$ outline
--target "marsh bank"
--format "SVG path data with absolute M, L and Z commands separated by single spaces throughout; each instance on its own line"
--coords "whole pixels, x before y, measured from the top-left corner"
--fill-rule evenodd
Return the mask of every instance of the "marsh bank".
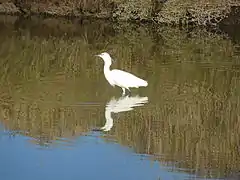
M 99 18 L 105 18 L 124 21 L 148 21 L 160 24 L 191 25 L 211 26 L 239 24 L 240 10 L 240 1 L 234 0 L 208 0 L 200 2 L 196 0 L 188 0 L 184 1 L 180 0 L 107 0 L 90 0 L 86 1 L 82 0 L 68 0 L 70 1 L 61 0 L 0 0 L 0 13 L 9 14 L 20 14 L 26 16 L 36 14 L 42 14 L 60 16 L 88 17 L 89 16 Z

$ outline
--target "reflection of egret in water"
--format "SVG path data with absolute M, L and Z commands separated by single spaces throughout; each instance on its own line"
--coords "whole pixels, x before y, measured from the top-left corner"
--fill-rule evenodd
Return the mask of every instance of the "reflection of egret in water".
M 110 131 L 113 126 L 113 120 L 111 114 L 112 113 L 117 113 L 126 111 L 130 111 L 134 109 L 134 107 L 142 106 L 146 103 L 148 102 L 148 97 L 142 97 L 136 96 L 132 97 L 127 96 L 117 99 L 113 98 L 106 104 L 105 113 L 106 122 L 104 126 L 100 129 L 104 131 Z

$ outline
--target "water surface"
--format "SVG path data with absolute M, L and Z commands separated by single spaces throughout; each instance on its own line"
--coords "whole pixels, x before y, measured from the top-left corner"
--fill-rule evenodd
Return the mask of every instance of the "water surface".
M 239 45 L 232 41 L 225 34 L 217 34 L 197 29 L 190 31 L 182 30 L 166 27 L 157 28 L 130 24 L 115 24 L 107 22 L 92 21 L 76 22 L 53 19 L 20 20 L 16 17 L 1 16 L 0 55 L 0 113 L 0 160 L 0 175 L 4 180 L 27 179 L 141 179 L 220 179 L 227 178 L 238 179 L 240 166 L 240 121 L 239 117 L 240 99 L 240 71 L 239 67 L 240 53 Z M 103 75 L 103 62 L 93 55 L 107 50 L 116 61 L 112 66 L 131 72 L 148 81 L 148 88 L 133 89 L 130 96 L 121 97 L 121 88 L 113 88 L 108 84 Z

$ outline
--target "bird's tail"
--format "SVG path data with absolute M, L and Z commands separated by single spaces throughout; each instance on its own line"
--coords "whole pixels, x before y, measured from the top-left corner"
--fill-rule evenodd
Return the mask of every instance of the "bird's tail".
M 146 87 L 147 85 L 148 87 L 148 82 L 144 80 L 142 82 L 142 86 Z

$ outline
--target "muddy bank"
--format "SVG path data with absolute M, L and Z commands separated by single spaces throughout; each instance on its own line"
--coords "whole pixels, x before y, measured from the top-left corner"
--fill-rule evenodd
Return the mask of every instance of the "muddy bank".
M 126 21 L 147 21 L 167 24 L 182 25 L 186 26 L 190 25 L 211 26 L 240 24 L 239 20 L 240 14 L 240 1 L 236 0 L 207 0 L 203 1 L 189 0 L 184 1 L 176 0 L 131 0 L 127 1 L 121 0 L 91 0 L 87 1 L 79 0 L 60 1 L 54 0 L 0 0 L 0 13 L 9 14 L 21 14 L 27 16 L 34 14 L 41 14 L 59 16 L 72 16 L 79 17 L 88 16 L 100 18 L 107 18 Z

